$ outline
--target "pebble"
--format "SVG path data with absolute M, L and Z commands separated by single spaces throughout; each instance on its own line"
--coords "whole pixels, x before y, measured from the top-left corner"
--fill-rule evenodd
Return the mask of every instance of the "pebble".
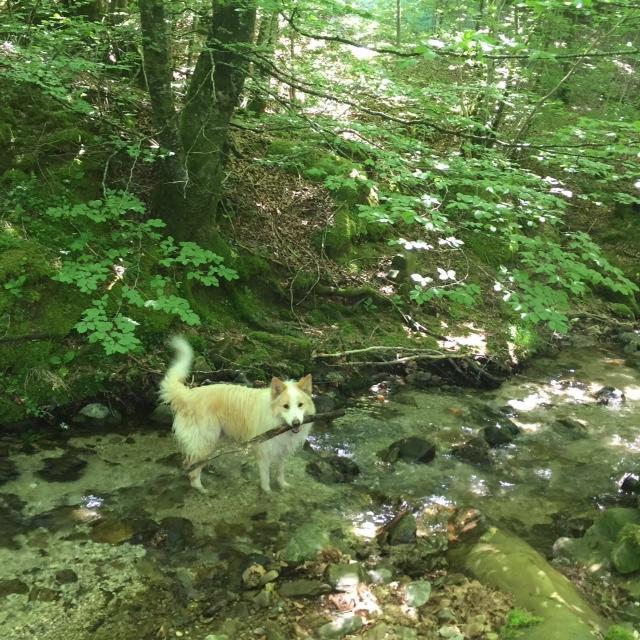
M 404 587 L 405 595 L 405 600 L 408 605 L 412 607 L 420 607 L 428 601 L 431 595 L 431 583 L 425 580 L 417 580 L 408 584 Z
M 346 635 L 354 632 L 363 627 L 363 620 L 358 616 L 349 616 L 351 617 L 339 618 L 318 628 L 318 634 L 320 638 L 340 638 Z

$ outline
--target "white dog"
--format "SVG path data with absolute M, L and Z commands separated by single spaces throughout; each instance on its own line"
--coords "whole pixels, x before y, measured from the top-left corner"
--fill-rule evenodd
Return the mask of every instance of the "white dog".
M 185 454 L 185 465 L 189 467 L 210 457 L 221 435 L 225 435 L 238 442 L 244 442 L 260 434 L 286 423 L 292 430 L 256 445 L 255 449 L 258 463 L 261 487 L 267 493 L 271 491 L 270 475 L 273 466 L 277 482 L 282 489 L 288 486 L 284 477 L 284 465 L 287 456 L 302 446 L 312 427 L 311 423 L 303 423 L 304 418 L 316 414 L 312 397 L 312 378 L 310 374 L 295 382 L 273 378 L 269 388 L 255 389 L 229 384 L 217 384 L 194 388 L 187 387 L 184 382 L 190 371 L 193 359 L 193 350 L 184 338 L 177 337 L 171 342 L 177 354 L 160 386 L 161 399 L 170 404 L 174 412 L 173 431 Z M 201 481 L 202 464 L 189 473 L 191 486 L 202 493 L 206 493 Z

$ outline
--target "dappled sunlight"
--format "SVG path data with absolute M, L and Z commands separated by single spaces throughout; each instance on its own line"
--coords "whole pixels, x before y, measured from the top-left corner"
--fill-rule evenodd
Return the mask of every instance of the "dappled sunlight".
M 441 341 L 441 345 L 444 349 L 456 351 L 463 349 L 468 349 L 472 352 L 478 355 L 486 355 L 487 351 L 487 337 L 485 332 L 473 323 L 465 323 L 461 326 L 469 331 L 463 335 L 445 335 L 446 340 Z

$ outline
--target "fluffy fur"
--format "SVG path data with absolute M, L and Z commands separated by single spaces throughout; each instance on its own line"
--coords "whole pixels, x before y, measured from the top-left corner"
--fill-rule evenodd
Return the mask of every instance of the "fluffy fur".
M 283 423 L 297 428 L 255 446 L 255 451 L 258 463 L 261 487 L 266 493 L 271 491 L 271 470 L 275 472 L 277 483 L 283 488 L 288 486 L 284 477 L 284 468 L 286 457 L 302 446 L 312 427 L 311 423 L 302 424 L 303 418 L 316 414 L 312 398 L 312 377 L 308 375 L 298 381 L 283 381 L 274 377 L 269 388 L 255 389 L 229 384 L 218 384 L 194 388 L 187 387 L 184 382 L 191 369 L 193 358 L 192 348 L 184 338 L 178 337 L 171 342 L 177 354 L 160 386 L 160 397 L 172 406 L 174 414 L 173 432 L 185 454 L 185 466 L 191 466 L 211 456 L 221 435 L 242 443 Z M 192 487 L 201 492 L 206 493 L 201 481 L 202 464 L 189 474 Z

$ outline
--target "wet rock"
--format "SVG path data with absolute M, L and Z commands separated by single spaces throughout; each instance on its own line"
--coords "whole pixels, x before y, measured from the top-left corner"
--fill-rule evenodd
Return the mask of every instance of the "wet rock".
M 438 621 L 442 623 L 446 623 L 450 622 L 455 621 L 456 617 L 455 613 L 448 607 L 443 607 L 438 610 L 437 615 Z
M 8 458 L 2 457 L 0 459 L 0 485 L 4 484 L 18 477 L 19 473 L 16 463 L 12 460 Z
M 490 449 L 488 444 L 483 438 L 477 437 L 451 449 L 451 454 L 459 460 L 473 464 L 482 465 L 490 464 Z
M 58 599 L 61 594 L 57 591 L 44 587 L 33 587 L 29 594 L 28 600 L 31 601 L 48 602 L 52 602 Z
M 375 584 L 386 584 L 392 581 L 393 577 L 393 573 L 391 569 L 384 567 L 379 567 L 374 569 L 369 570 L 367 574 L 370 581 Z
M 438 629 L 438 635 L 442 638 L 449 640 L 464 640 L 464 636 L 456 626 L 448 625 L 444 625 Z
M 322 394 L 314 397 L 314 403 L 317 413 L 326 413 L 335 410 L 336 406 L 335 400 L 331 395 Z
M 121 520 L 108 518 L 97 523 L 92 529 L 90 535 L 91 539 L 95 542 L 115 545 L 130 540 L 133 536 L 135 532 L 131 523 Z
M 556 423 L 557 426 L 564 427 L 569 430 L 586 435 L 588 427 L 588 423 L 586 421 L 569 416 L 559 418 Z
M 406 376 L 406 382 L 411 385 L 419 389 L 431 388 L 434 384 L 433 374 L 427 371 L 417 370 L 411 373 Z
M 170 406 L 164 403 L 159 403 L 154 409 L 150 416 L 150 420 L 155 424 L 169 426 L 171 426 L 173 423 L 174 416 Z
M 346 564 L 332 564 L 328 565 L 325 571 L 324 577 L 327 583 L 336 591 L 345 592 L 353 589 L 360 583 L 365 581 L 365 574 L 360 564 L 356 563 Z
M 274 569 L 266 572 L 261 578 L 259 584 L 261 586 L 265 585 L 278 579 L 279 575 L 278 571 Z
M 620 489 L 625 493 L 637 494 L 640 495 L 640 479 L 639 475 L 634 473 L 635 474 L 629 474 L 625 476 L 621 484 Z
M 407 462 L 418 463 L 429 463 L 435 458 L 436 452 L 436 447 L 431 443 L 417 436 L 412 436 L 397 441 L 393 443 L 386 449 L 378 453 L 378 457 L 382 460 L 389 463 L 394 463 L 399 459 Z
M 599 404 L 610 406 L 617 406 L 621 404 L 625 401 L 625 395 L 621 390 L 610 386 L 606 386 L 595 392 L 594 396 L 598 403 Z
M 279 589 L 280 595 L 284 597 L 311 597 L 327 593 L 332 590 L 330 586 L 318 580 L 300 579 L 282 584 Z
M 410 513 L 404 513 L 399 519 L 386 529 L 387 535 L 387 541 L 389 545 L 411 544 L 416 541 L 417 526 L 415 517 Z
M 63 569 L 56 572 L 55 576 L 56 580 L 59 584 L 69 584 L 74 583 L 78 581 L 78 576 L 73 570 L 69 569 Z
M 358 616 L 347 616 L 349 617 L 339 618 L 318 628 L 318 634 L 320 638 L 340 638 L 346 635 L 354 632 L 363 627 L 363 620 Z
M 611 551 L 611 562 L 617 572 L 626 575 L 640 570 L 640 546 L 635 540 L 635 538 L 625 537 L 626 527 L 622 533 L 620 538 Z M 630 525 L 632 529 L 640 530 L 636 525 Z
M 160 525 L 155 521 L 149 518 L 144 518 L 131 521 L 131 525 L 134 531 L 131 541 L 132 544 L 153 545 L 154 538 L 160 530 Z
M 520 427 L 509 421 L 502 423 L 498 423 L 486 426 L 483 430 L 484 438 L 491 448 L 511 443 L 520 432 Z
M 252 564 L 244 570 L 242 574 L 242 581 L 245 587 L 251 589 L 260 585 L 263 577 L 266 573 L 266 569 L 260 564 Z
M 10 579 L 6 580 L 0 580 L 0 598 L 3 598 L 9 595 L 14 594 L 25 594 L 29 592 L 29 587 L 25 583 L 20 580 L 16 579 Z
M 87 461 L 82 459 L 71 453 L 67 453 L 57 458 L 46 458 L 42 460 L 44 466 L 36 472 L 39 477 L 48 482 L 70 482 L 78 479 L 87 465 Z
M 263 589 L 254 597 L 252 601 L 255 606 L 259 609 L 263 609 L 271 607 L 273 604 L 274 597 L 273 596 L 273 590 L 267 589 Z
M 92 403 L 83 407 L 72 419 L 74 423 L 85 426 L 106 427 L 111 427 L 118 426 L 122 421 L 122 416 L 118 410 L 112 409 L 101 403 Z
M 166 535 L 166 543 L 168 547 L 174 550 L 182 550 L 191 545 L 194 535 L 194 530 L 192 522 L 186 518 L 178 517 L 168 517 L 160 520 L 160 532 Z
M 317 459 L 308 463 L 305 471 L 318 480 L 326 484 L 343 483 L 348 483 L 353 481 L 359 474 L 360 470 L 357 464 L 352 460 L 345 456 L 334 455 Z
M 431 595 L 431 583 L 425 580 L 417 580 L 407 584 L 404 588 L 405 596 L 405 601 L 409 606 L 417 608 L 421 606 L 427 602 Z
M 5 493 L 0 495 L 0 547 L 15 548 L 18 546 L 14 541 L 15 537 L 30 530 L 31 526 L 29 519 L 22 515 L 22 510 L 26 503 L 14 494 Z
M 286 545 L 280 554 L 283 560 L 290 562 L 299 562 L 314 559 L 319 551 L 330 545 L 329 533 L 321 526 L 313 523 L 308 523 L 301 526 L 294 532 Z

